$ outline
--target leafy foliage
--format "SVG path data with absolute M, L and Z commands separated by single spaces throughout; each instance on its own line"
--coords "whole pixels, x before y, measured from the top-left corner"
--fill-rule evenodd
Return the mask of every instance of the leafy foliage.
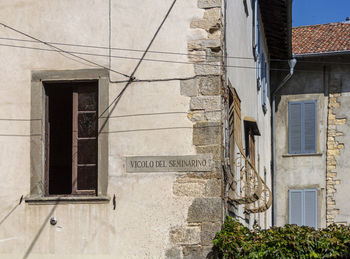
M 350 226 L 344 226 L 332 225 L 324 229 L 316 230 L 313 228 L 304 226 L 288 225 L 281 227 L 273 227 L 269 229 L 263 230 L 256 226 L 252 231 L 231 217 L 227 217 L 221 231 L 217 233 L 214 241 L 214 248 L 221 258 L 314 258 L 350 258 Z

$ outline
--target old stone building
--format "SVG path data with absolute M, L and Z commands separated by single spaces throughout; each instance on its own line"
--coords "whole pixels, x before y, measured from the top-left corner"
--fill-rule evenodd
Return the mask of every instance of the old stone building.
M 226 215 L 232 215 L 251 227 L 254 222 L 266 228 L 272 225 L 271 160 L 271 132 L 270 69 L 271 59 L 290 60 L 291 0 L 256 1 L 240 0 L 229 1 L 213 0 L 121 0 L 56 1 L 42 0 L 3 0 L 0 4 L 0 53 L 1 58 L 0 137 L 1 148 L 0 157 L 1 191 L 0 220 L 0 258 L 204 258 L 211 252 L 213 236 L 220 228 Z
M 348 174 L 349 168 L 348 161 L 350 140 L 348 134 L 348 125 L 350 77 L 349 55 L 350 51 L 350 24 L 344 22 L 336 23 L 297 27 L 293 29 L 293 52 L 297 62 L 293 76 L 280 90 L 277 94 L 276 117 L 276 130 L 277 178 L 276 191 L 278 195 L 276 202 L 277 225 L 283 225 L 289 223 L 312 226 L 317 228 L 326 226 L 332 223 L 345 224 L 350 224 L 350 209 L 348 201 L 348 184 L 350 180 Z

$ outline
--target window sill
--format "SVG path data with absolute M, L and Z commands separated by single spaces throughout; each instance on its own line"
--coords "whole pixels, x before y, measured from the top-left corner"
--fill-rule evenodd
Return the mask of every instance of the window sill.
M 54 204 L 69 204 L 73 203 L 84 204 L 90 203 L 89 204 L 93 203 L 94 204 L 99 203 L 97 204 L 104 203 L 109 203 L 110 199 L 110 197 L 106 196 L 58 196 L 47 197 L 37 196 L 30 196 L 25 198 L 25 202 L 32 205 L 47 204 L 47 205 Z
M 321 156 L 324 154 L 322 153 L 305 153 L 301 154 L 283 154 L 282 157 L 300 157 L 315 156 Z

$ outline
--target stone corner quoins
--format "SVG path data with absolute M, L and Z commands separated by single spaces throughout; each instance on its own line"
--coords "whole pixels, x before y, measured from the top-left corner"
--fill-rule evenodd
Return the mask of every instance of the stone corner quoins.
M 221 7 L 222 3 L 222 0 L 198 0 L 198 7 L 203 9 L 210 8 Z
M 189 98 L 189 111 L 187 117 L 193 124 L 193 132 L 192 141 L 198 155 L 203 154 L 211 155 L 213 164 L 210 171 L 193 171 L 177 176 L 173 184 L 173 196 L 179 199 L 193 200 L 187 209 L 187 219 L 180 225 L 171 227 L 169 233 L 171 244 L 165 255 L 169 258 L 206 258 L 212 247 L 212 240 L 221 227 L 223 218 L 222 185 L 221 161 L 222 157 L 222 79 L 223 71 L 222 66 L 223 62 L 222 55 L 222 0 L 198 0 L 198 9 L 204 9 L 203 18 L 192 20 L 190 24 L 190 29 L 204 31 L 204 37 L 188 41 L 188 60 L 192 63 L 195 76 L 191 79 L 180 81 L 180 94 Z
M 340 151 L 344 148 L 344 144 L 339 142 L 337 139 L 338 136 L 342 136 L 344 133 L 338 130 L 338 126 L 341 125 L 346 124 L 347 120 L 346 118 L 337 118 L 336 114 L 337 110 L 341 105 L 338 99 L 341 95 L 338 93 L 333 93 L 329 95 L 328 106 L 328 124 L 327 147 L 327 173 L 326 180 L 327 212 L 326 219 L 327 225 L 329 225 L 336 222 L 336 218 L 339 213 L 339 210 L 336 205 L 336 185 L 340 184 L 340 180 L 337 177 L 337 161 L 336 157 L 340 155 Z

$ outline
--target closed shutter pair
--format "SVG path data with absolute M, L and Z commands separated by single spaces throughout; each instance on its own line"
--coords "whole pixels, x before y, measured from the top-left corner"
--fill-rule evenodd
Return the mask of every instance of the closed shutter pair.
M 315 100 L 310 100 L 304 101 L 289 102 L 289 153 L 292 154 L 313 153 L 317 153 L 317 123 L 317 111 L 316 113 L 317 101 Z
M 300 226 L 303 225 L 312 227 L 317 228 L 317 189 L 297 189 L 289 191 L 289 224 L 296 224 Z

